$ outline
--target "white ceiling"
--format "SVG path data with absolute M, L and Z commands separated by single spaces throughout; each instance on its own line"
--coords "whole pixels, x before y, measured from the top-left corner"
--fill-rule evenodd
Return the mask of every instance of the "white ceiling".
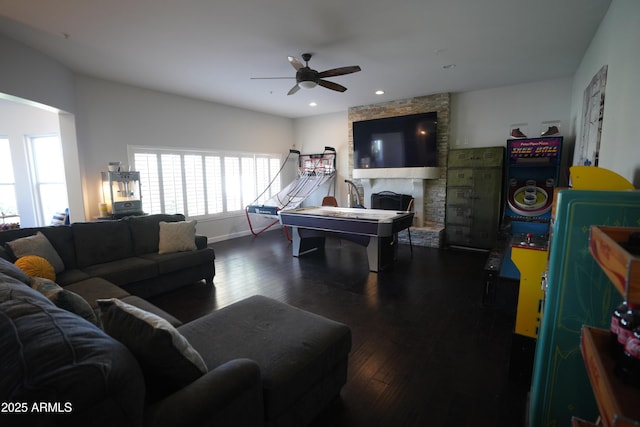
M 611 0 L 315 0 L 10 0 L 0 0 L 0 32 L 56 59 L 78 73 L 138 86 L 293 118 L 342 111 L 349 107 L 444 92 L 460 92 L 572 76 L 608 7 Z M 349 65 L 361 65 L 362 72 L 328 79 L 347 87 L 348 91 L 341 93 L 318 87 L 286 96 L 294 81 L 295 71 L 287 61 L 287 55 L 299 56 L 305 52 L 314 53 L 309 66 L 319 71 Z M 250 77 L 291 76 L 291 80 L 254 80 Z M 373 94 L 378 88 L 386 91 L 381 96 Z M 308 107 L 311 101 L 318 102 L 316 107 Z

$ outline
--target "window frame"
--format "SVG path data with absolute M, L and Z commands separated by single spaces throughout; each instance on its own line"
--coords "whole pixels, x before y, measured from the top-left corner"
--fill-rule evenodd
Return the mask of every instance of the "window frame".
M 233 217 L 243 214 L 246 206 L 256 201 L 258 197 L 262 200 L 267 200 L 282 189 L 282 180 L 280 174 L 284 161 L 280 154 L 272 153 L 258 153 L 224 150 L 207 150 L 207 149 L 129 145 L 127 147 L 129 162 L 133 169 L 137 169 L 135 159 L 137 154 L 155 156 L 158 176 L 156 183 L 145 183 L 142 170 L 141 177 L 143 211 L 147 206 L 145 199 L 150 191 L 159 199 L 160 213 L 181 213 L 192 219 L 199 219 Z M 168 176 L 163 175 L 162 166 L 162 155 L 175 155 L 180 156 L 180 170 L 182 210 L 178 209 L 174 212 L 168 212 L 166 208 L 167 202 L 165 198 L 165 181 Z M 192 214 L 189 210 L 189 194 L 194 194 L 189 187 L 187 174 L 185 170 L 185 157 L 200 156 L 202 179 L 201 185 L 196 196 L 202 199 L 204 213 Z M 255 189 L 252 195 L 247 195 L 242 192 L 239 196 L 228 193 L 230 188 L 227 175 L 225 171 L 225 162 L 228 158 L 237 160 L 239 171 L 237 186 L 241 191 L 246 183 L 243 176 L 243 159 L 246 166 L 246 159 L 251 159 L 253 167 L 250 172 L 253 180 Z M 266 164 L 268 177 L 258 175 L 258 162 L 263 160 Z M 234 197 L 239 197 L 239 208 L 230 210 L 228 206 Z M 206 176 L 211 172 L 211 168 L 219 168 L 219 174 L 210 179 Z M 266 180 L 272 184 L 266 190 L 257 186 Z M 174 175 L 173 180 L 177 181 L 178 177 Z M 220 197 L 216 191 L 221 191 Z M 214 182 L 219 178 L 220 183 Z M 155 206 L 157 202 L 151 201 Z M 157 189 L 151 187 L 157 185 Z
M 63 147 L 60 133 L 25 134 L 25 145 L 27 156 L 28 167 L 30 172 L 31 186 L 31 198 L 34 208 L 35 221 L 42 226 L 49 225 L 55 214 L 63 211 L 69 207 L 69 198 L 65 172 L 64 155 Z M 48 180 L 41 176 L 40 171 L 42 169 L 38 163 L 39 158 L 37 152 L 36 141 L 42 139 L 56 139 L 60 155 L 61 164 L 60 165 L 62 173 L 61 180 Z M 42 195 L 46 193 L 45 189 L 49 186 L 60 186 L 63 190 L 65 203 L 63 203 L 51 212 L 45 212 L 46 205 L 45 200 Z M 57 195 L 62 197 L 62 194 Z
M 11 181 L 4 181 L 0 180 L 0 186 L 6 188 L 8 192 L 12 190 L 13 194 L 13 201 L 15 205 L 15 213 L 9 212 L 5 212 L 0 208 L 0 224 L 15 223 L 20 223 L 20 211 L 19 213 L 16 185 L 16 179 L 13 164 L 13 156 L 11 144 L 8 135 L 0 134 L 0 142 L 6 141 L 6 145 L 7 153 L 3 156 L 5 161 L 7 161 L 10 171 Z M 0 192 L 0 194 L 4 194 L 4 192 Z

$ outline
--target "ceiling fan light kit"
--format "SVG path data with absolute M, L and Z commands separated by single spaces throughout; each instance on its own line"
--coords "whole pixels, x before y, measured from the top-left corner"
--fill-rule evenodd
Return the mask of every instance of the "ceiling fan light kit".
M 362 70 L 359 66 L 351 66 L 335 68 L 319 72 L 309 67 L 308 63 L 312 56 L 310 53 L 303 53 L 302 58 L 305 62 L 304 66 L 297 58 L 290 56 L 287 58 L 296 71 L 295 79 L 296 83 L 289 91 L 287 95 L 292 95 L 297 92 L 300 88 L 311 89 L 319 85 L 332 90 L 340 92 L 345 92 L 347 88 L 339 84 L 323 79 L 327 77 L 334 77 L 357 72 Z M 255 79 L 280 79 L 289 77 L 266 77 L 264 78 L 252 78 Z

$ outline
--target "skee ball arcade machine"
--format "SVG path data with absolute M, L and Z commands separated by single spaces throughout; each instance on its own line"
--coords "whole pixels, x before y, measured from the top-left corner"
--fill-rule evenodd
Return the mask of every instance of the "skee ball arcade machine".
M 548 234 L 554 190 L 558 182 L 560 170 L 560 156 L 562 149 L 563 137 L 544 137 L 527 139 L 511 139 L 507 141 L 507 161 L 505 177 L 505 184 L 506 204 L 504 214 L 504 225 L 510 228 L 512 236 L 532 234 L 534 236 L 544 236 Z M 520 278 L 519 271 L 512 262 L 510 252 L 504 258 L 501 268 L 501 277 L 516 279 Z
M 526 382 L 530 381 L 536 342 L 541 318 L 541 307 L 543 298 L 542 281 L 547 268 L 549 227 L 554 190 L 558 182 L 560 171 L 560 158 L 563 137 L 544 137 L 528 139 L 512 139 L 507 141 L 507 165 L 505 175 L 505 189 L 506 201 L 504 223 L 506 229 L 510 230 L 511 238 L 501 265 L 501 277 L 519 281 L 515 324 L 512 342 L 510 374 L 512 378 L 520 378 Z

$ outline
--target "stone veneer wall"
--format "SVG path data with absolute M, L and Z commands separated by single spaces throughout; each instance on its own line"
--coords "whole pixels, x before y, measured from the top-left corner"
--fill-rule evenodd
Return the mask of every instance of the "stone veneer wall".
M 424 180 L 423 189 L 424 211 L 425 215 L 422 224 L 416 224 L 420 227 L 433 228 L 440 236 L 444 228 L 446 204 L 446 183 L 449 140 L 450 106 L 450 93 L 444 93 L 382 103 L 349 108 L 348 114 L 349 176 L 353 177 L 353 143 L 352 122 L 357 121 L 429 112 L 436 111 L 438 116 L 437 135 L 438 166 L 441 170 L 439 179 Z M 362 186 L 358 179 L 353 181 L 362 191 Z M 427 246 L 435 246 L 431 244 Z

